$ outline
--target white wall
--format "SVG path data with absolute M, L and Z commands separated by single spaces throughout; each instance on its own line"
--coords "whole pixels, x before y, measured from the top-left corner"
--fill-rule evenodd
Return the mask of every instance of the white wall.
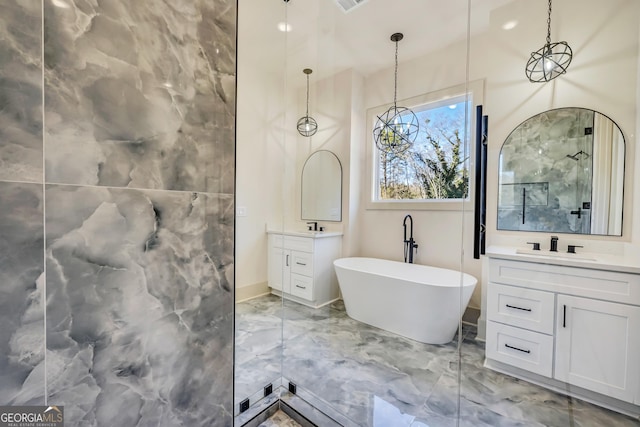
M 287 226 L 304 230 L 307 225 L 300 219 L 301 176 L 304 163 L 311 154 L 319 150 L 325 150 L 332 151 L 339 159 L 343 168 L 343 175 L 347 175 L 349 163 L 349 145 L 351 125 L 350 119 L 351 93 L 351 72 L 344 72 L 330 78 L 319 81 L 312 82 L 313 87 L 310 91 L 310 101 L 309 114 L 318 122 L 318 130 L 316 134 L 310 137 L 304 137 L 296 132 L 293 136 L 292 145 L 288 147 L 295 161 L 295 178 L 285 184 L 287 188 L 290 215 L 286 215 L 288 222 Z M 288 127 L 295 130 L 297 121 L 300 117 L 304 116 L 306 107 L 306 87 L 296 89 L 296 102 L 288 112 Z M 341 224 L 334 222 L 320 222 L 332 230 L 341 230 Z
M 267 282 L 267 228 L 278 230 L 306 230 L 306 222 L 301 220 L 300 203 L 302 167 L 309 155 L 318 150 L 328 150 L 336 154 L 343 168 L 343 213 L 341 222 L 319 221 L 329 231 L 342 231 L 345 235 L 343 253 L 355 253 L 351 247 L 357 240 L 353 224 L 359 199 L 349 192 L 350 182 L 360 177 L 353 176 L 351 156 L 360 156 L 357 141 L 364 125 L 357 123 L 364 115 L 361 103 L 363 86 L 362 77 L 349 70 L 315 83 L 311 74 L 309 114 L 318 121 L 318 132 L 307 139 L 296 132 L 296 121 L 305 114 L 306 107 L 306 86 L 299 85 L 307 79 L 302 72 L 284 77 L 282 73 L 265 73 L 259 69 L 247 66 L 238 70 L 237 178 L 236 203 L 238 208 L 246 208 L 247 217 L 236 217 L 236 288 L 245 296 L 241 288 L 254 287 Z M 239 61 L 241 65 L 251 61 Z
M 267 237 L 266 230 L 268 223 L 271 227 L 282 228 L 283 208 L 283 195 L 282 191 L 286 159 L 284 155 L 285 145 L 285 83 L 282 72 L 269 72 L 254 66 L 250 60 L 242 57 L 242 40 L 239 39 L 238 95 L 236 142 L 236 210 L 244 208 L 247 216 L 236 216 L 235 263 L 235 280 L 238 299 L 245 298 L 247 291 L 240 288 L 253 287 L 258 292 L 266 292 L 267 270 Z
M 352 160 L 352 156 L 360 156 L 360 147 L 362 139 L 362 122 L 364 114 L 361 103 L 363 86 L 362 77 L 350 70 L 346 70 L 331 77 L 313 83 L 310 93 L 310 102 L 309 113 L 319 123 L 316 135 L 306 138 L 293 131 L 292 144 L 287 147 L 291 159 L 296 160 L 291 179 L 284 182 L 284 193 L 288 196 L 286 201 L 285 228 L 295 230 L 306 230 L 306 221 L 301 221 L 300 206 L 302 169 L 307 158 L 313 153 L 319 150 L 330 150 L 339 158 L 343 171 L 342 222 L 318 221 L 328 231 L 343 231 L 343 255 L 355 253 L 353 246 L 358 240 L 356 235 L 357 231 L 355 218 L 359 197 L 354 197 L 353 191 L 359 187 L 355 181 L 361 177 L 353 171 L 358 169 L 359 160 Z M 297 97 L 296 107 L 287 110 L 287 128 L 295 130 L 297 121 L 304 114 L 306 107 L 306 87 L 295 90 Z
M 635 172 L 631 186 L 631 190 L 627 192 L 632 195 L 632 202 L 633 204 L 631 212 L 632 232 L 631 244 L 627 249 L 629 253 L 633 253 L 640 260 L 640 176 L 640 172 Z M 640 103 L 640 31 L 638 31 L 637 39 L 638 43 L 638 53 L 637 57 L 638 65 L 636 72 L 636 130 L 640 128 L 640 108 L 637 107 Z M 640 147 L 634 146 L 635 158 L 635 163 L 632 163 L 634 171 L 640 171 Z

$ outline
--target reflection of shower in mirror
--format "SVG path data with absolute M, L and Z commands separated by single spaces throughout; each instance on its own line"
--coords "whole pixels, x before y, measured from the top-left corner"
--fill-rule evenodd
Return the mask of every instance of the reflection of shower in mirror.
M 542 112 L 528 119 L 516 127 L 505 140 L 500 156 L 497 230 L 542 231 L 557 233 L 621 235 L 623 199 L 625 146 L 624 137 L 618 125 L 608 117 L 593 110 L 576 107 L 566 107 Z M 545 196 L 539 203 L 531 203 L 530 191 L 542 183 L 549 184 Z M 526 187 L 526 202 L 522 203 L 522 190 Z M 579 218 L 571 211 L 576 211 L 579 206 L 582 210 Z M 586 202 L 591 208 L 584 208 Z
M 581 150 L 576 153 L 572 155 L 568 154 L 565 156 L 572 159 L 576 161 L 580 160 L 580 155 L 584 156 L 583 158 L 585 159 L 590 157 L 591 156 L 587 153 Z

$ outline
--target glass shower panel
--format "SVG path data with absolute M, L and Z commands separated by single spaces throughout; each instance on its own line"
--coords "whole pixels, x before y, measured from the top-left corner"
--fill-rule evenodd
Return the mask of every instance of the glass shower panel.
M 591 211 L 593 172 L 593 146 L 595 113 L 591 111 L 580 111 L 578 121 L 577 151 L 566 156 L 576 163 L 576 182 L 575 180 L 576 191 L 574 208 L 569 211 L 572 216 L 575 224 L 573 229 L 577 233 L 586 234 L 590 234 L 591 230 Z
M 241 0 L 238 5 L 238 60 L 236 159 L 236 278 L 234 415 L 261 402 L 270 386 L 273 392 L 269 398 L 274 398 L 281 383 L 282 369 L 282 298 L 271 293 L 270 278 L 282 273 L 282 265 L 274 265 L 274 254 L 269 252 L 269 237 L 283 229 L 283 187 L 285 156 L 285 94 L 286 44 L 287 2 L 256 0 Z
M 484 111 L 489 115 L 487 207 L 487 253 L 480 262 L 464 258 L 464 270 L 480 269 L 482 300 L 476 345 L 482 351 L 470 357 L 462 350 L 460 425 L 487 426 L 509 425 L 598 426 L 638 426 L 640 373 L 636 360 L 640 360 L 640 298 L 623 290 L 639 280 L 638 260 L 625 254 L 631 215 L 623 215 L 622 238 L 588 235 L 607 232 L 607 224 L 596 230 L 590 229 L 591 216 L 596 216 L 593 194 L 614 194 L 592 182 L 599 169 L 609 171 L 613 158 L 597 153 L 599 133 L 596 121 L 603 115 L 618 124 L 624 136 L 636 134 L 637 115 L 640 3 L 627 1 L 569 0 L 552 3 L 551 42 L 566 40 L 573 50 L 573 59 L 565 73 L 546 83 L 529 83 L 524 71 L 528 56 L 544 44 L 544 27 L 549 12 L 546 3 L 523 0 L 497 1 L 481 21 L 471 20 L 470 79 L 483 78 L 486 92 Z M 521 122 L 538 115 L 550 118 L 536 135 L 536 123 L 528 131 L 528 143 L 522 142 L 520 156 L 530 150 L 532 154 L 512 173 L 517 174 L 537 170 L 554 178 L 548 182 L 557 203 L 566 208 L 541 218 L 540 224 L 570 223 L 563 231 L 545 233 L 499 229 L 500 199 L 506 189 L 499 190 L 498 164 L 503 143 Z M 545 160 L 534 154 L 550 141 L 559 142 Z M 622 206 L 620 191 L 612 202 L 598 203 L 599 213 L 611 205 Z M 627 170 L 624 191 L 633 191 Z M 621 167 L 620 152 L 616 165 Z
M 456 326 L 460 326 L 461 257 L 464 228 L 472 230 L 473 216 L 463 214 L 463 201 L 408 201 L 399 208 L 385 209 L 371 208 L 375 109 L 388 109 L 394 102 L 395 46 L 390 35 L 401 31 L 405 36 L 398 44 L 397 105 L 414 109 L 432 99 L 444 103 L 466 93 L 468 1 L 440 2 L 434 7 L 421 0 L 390 2 L 368 0 L 345 12 L 345 1 L 289 1 L 288 14 L 292 29 L 287 41 L 287 110 L 285 188 L 284 230 L 300 245 L 291 249 L 290 293 L 284 299 L 284 332 L 283 379 L 286 387 L 295 385 L 296 395 L 345 425 L 370 426 L 423 426 L 456 425 L 458 414 L 458 337 Z M 403 221 L 407 214 L 413 219 L 413 237 L 418 246 L 413 262 L 448 269 L 454 292 L 446 302 L 435 302 L 415 291 L 403 292 L 398 281 L 387 284 L 385 296 L 370 279 L 355 279 L 365 290 L 352 301 L 344 301 L 346 290 L 334 295 L 332 285 L 338 284 L 333 262 L 337 258 L 366 257 L 397 262 L 395 268 L 405 269 Z M 342 166 L 342 222 L 302 220 L 300 202 L 301 174 L 305 159 L 318 150 L 329 150 L 337 156 Z M 431 304 L 450 307 L 447 311 L 454 314 L 452 336 L 439 343 L 422 342 L 378 321 L 391 316 L 412 318 L 408 324 L 421 333 L 438 326 L 420 319 Z M 356 320 L 350 304 L 372 304 L 382 301 L 382 306 L 369 322 Z M 296 123 L 308 109 L 310 115 L 318 122 L 318 132 L 309 138 L 297 133 Z M 442 139 L 443 169 L 464 168 L 464 162 L 454 165 L 451 140 Z M 316 222 L 325 230 L 314 234 L 306 228 Z M 313 69 L 307 96 L 305 69 Z M 424 128 L 421 138 L 436 137 Z M 459 137 L 465 144 L 470 134 Z M 404 293 L 405 302 L 395 298 Z M 417 309 L 407 308 L 417 302 Z M 468 157 L 463 148 L 461 158 Z

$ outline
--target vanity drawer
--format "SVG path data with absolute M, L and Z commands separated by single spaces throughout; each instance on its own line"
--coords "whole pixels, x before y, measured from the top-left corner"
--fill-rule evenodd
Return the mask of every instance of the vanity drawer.
M 313 300 L 313 279 L 310 277 L 297 274 L 291 274 L 291 294 L 295 296 L 309 300 Z
M 630 273 L 550 264 L 492 258 L 489 262 L 489 281 L 491 282 L 549 291 L 634 305 L 640 305 L 640 275 Z
M 286 236 L 285 234 L 284 239 L 284 248 L 287 249 L 306 252 L 312 253 L 314 244 L 312 238 L 291 236 Z
M 292 273 L 308 276 L 313 276 L 313 254 L 304 252 L 292 251 L 291 256 L 291 269 Z
M 486 353 L 487 358 L 511 365 L 524 370 L 548 377 L 552 377 L 553 345 L 553 336 L 543 334 L 505 325 L 492 321 L 487 321 L 487 328 Z
M 488 288 L 487 301 L 487 316 L 489 320 L 503 323 L 551 335 L 554 327 L 555 304 L 555 293 L 491 283 Z

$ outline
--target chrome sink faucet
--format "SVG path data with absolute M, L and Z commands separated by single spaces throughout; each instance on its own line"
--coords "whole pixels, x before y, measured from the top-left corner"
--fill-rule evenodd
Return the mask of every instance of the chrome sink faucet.
M 557 236 L 551 236 L 550 251 L 553 252 L 557 252 L 558 238 Z

